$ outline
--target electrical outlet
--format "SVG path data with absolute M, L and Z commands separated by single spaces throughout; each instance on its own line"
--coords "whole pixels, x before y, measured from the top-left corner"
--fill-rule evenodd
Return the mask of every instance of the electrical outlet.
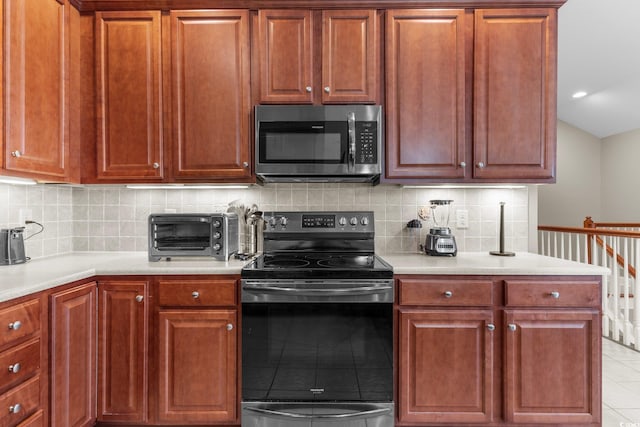
M 468 210 L 464 209 L 459 209 L 457 210 L 456 211 L 456 228 L 459 229 L 465 229 L 469 227 L 468 220 Z
M 26 220 L 32 220 L 33 218 L 32 219 L 33 214 L 32 209 L 28 208 L 23 208 L 19 209 L 19 223 L 21 226 L 24 225 Z

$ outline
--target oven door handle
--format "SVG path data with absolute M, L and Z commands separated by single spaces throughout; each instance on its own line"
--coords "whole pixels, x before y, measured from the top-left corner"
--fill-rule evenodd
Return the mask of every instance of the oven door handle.
M 336 414 L 301 414 L 256 407 L 246 407 L 243 409 L 267 415 L 289 418 L 306 419 L 329 419 L 340 420 L 358 418 L 369 418 L 386 414 L 391 412 L 391 408 L 380 408 L 350 413 Z
M 376 293 L 385 292 L 394 288 L 391 286 L 371 286 L 347 288 L 317 288 L 313 289 L 307 288 L 297 288 L 273 286 L 243 285 L 241 289 L 249 291 L 276 292 L 283 292 L 301 295 L 318 295 L 318 294 L 327 296 L 348 294 L 355 295 Z

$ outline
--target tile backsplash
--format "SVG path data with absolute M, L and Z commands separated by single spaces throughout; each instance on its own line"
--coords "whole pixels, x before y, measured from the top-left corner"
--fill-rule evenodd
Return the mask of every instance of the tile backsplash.
M 76 251 L 147 251 L 147 218 L 150 213 L 175 212 L 224 212 L 233 200 L 248 206 L 254 203 L 264 212 L 275 210 L 374 210 L 376 233 L 376 250 L 380 253 L 416 252 L 419 243 L 423 242 L 431 221 L 424 221 L 419 236 L 405 227 L 407 222 L 418 217 L 418 210 L 432 199 L 453 199 L 450 226 L 456 238 L 460 251 L 485 251 L 497 249 L 498 242 L 499 202 L 505 201 L 505 246 L 507 250 L 524 251 L 528 250 L 529 217 L 529 196 L 527 187 L 508 189 L 485 189 L 405 188 L 395 185 L 337 184 L 270 184 L 263 186 L 254 186 L 245 190 L 229 189 L 136 190 L 118 186 L 97 186 L 75 187 L 60 185 L 21 186 L 0 184 L 0 205 L 9 208 L 0 210 L 0 226 L 18 226 L 21 217 L 42 223 L 46 230 L 26 242 L 27 255 L 34 258 Z M 457 209 L 468 210 L 468 228 L 458 229 L 455 220 Z M 27 228 L 27 236 L 39 228 L 30 224 Z

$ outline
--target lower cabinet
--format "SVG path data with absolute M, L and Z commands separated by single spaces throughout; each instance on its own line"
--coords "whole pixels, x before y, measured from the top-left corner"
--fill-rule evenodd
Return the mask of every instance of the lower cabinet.
M 98 282 L 98 421 L 142 423 L 146 422 L 148 417 L 147 411 L 148 333 L 148 280 L 109 280 Z
M 96 282 L 89 282 L 50 295 L 51 343 L 50 352 L 50 372 L 51 412 L 50 421 L 51 427 L 71 427 L 92 426 L 96 419 L 96 353 L 97 287 Z
M 398 424 L 428 426 L 475 424 L 508 426 L 561 425 L 599 426 L 601 421 L 601 362 L 600 277 L 528 276 L 465 277 L 400 276 L 398 280 Z

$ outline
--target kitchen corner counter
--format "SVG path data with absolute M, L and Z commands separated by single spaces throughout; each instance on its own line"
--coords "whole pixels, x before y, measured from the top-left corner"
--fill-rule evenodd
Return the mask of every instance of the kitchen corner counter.
M 32 260 L 24 264 L 0 267 L 0 302 L 6 301 L 75 281 L 84 279 L 99 275 L 171 275 L 194 274 L 239 274 L 242 267 L 249 261 L 231 260 L 226 262 L 205 258 L 176 259 L 168 261 L 149 262 L 147 252 L 87 252 L 69 254 Z
M 487 252 L 459 252 L 456 257 L 438 257 L 419 254 L 394 254 L 382 255 L 383 259 L 393 266 L 394 274 L 398 275 L 407 274 L 475 275 L 605 275 L 610 273 L 607 268 L 524 252 L 518 253 L 513 257 L 492 256 Z

